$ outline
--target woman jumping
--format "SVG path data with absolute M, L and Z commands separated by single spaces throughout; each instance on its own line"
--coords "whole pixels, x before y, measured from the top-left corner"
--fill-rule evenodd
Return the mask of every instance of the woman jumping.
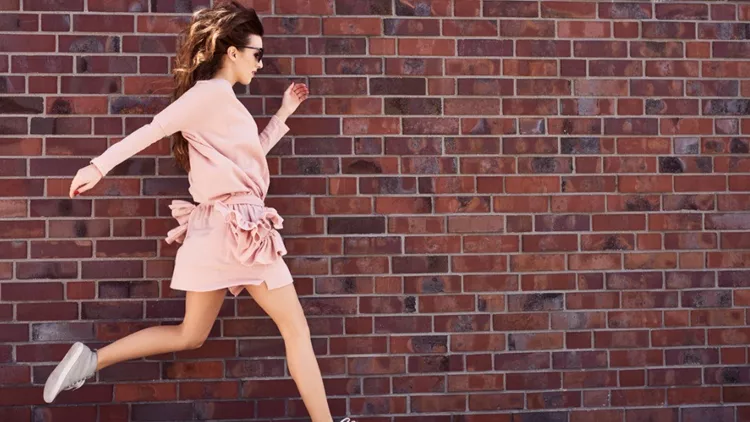
M 266 155 L 287 132 L 286 120 L 309 95 L 307 85 L 293 83 L 285 90 L 280 108 L 260 134 L 253 117 L 233 93 L 235 83 L 249 84 L 263 64 L 263 27 L 255 11 L 232 2 L 196 12 L 182 35 L 176 59 L 174 101 L 143 126 L 109 148 L 76 173 L 70 187 L 70 198 L 89 190 L 117 165 L 162 138 L 174 135 L 173 152 L 177 163 L 188 172 L 190 194 L 197 205 L 184 201 L 173 201 L 170 207 L 180 225 L 168 233 L 166 242 L 182 242 L 176 256 L 171 288 L 186 291 L 185 317 L 180 325 L 150 327 L 129 335 L 94 352 L 82 343 L 75 343 L 47 380 L 43 399 L 50 404 L 61 391 L 79 388 L 98 371 L 116 363 L 139 358 L 200 347 L 209 334 L 228 290 L 236 297 L 244 288 L 277 325 L 284 341 L 289 369 L 313 422 L 329 422 L 333 420 L 328 404 L 320 369 L 312 346 L 308 324 L 294 288 L 292 275 L 282 258 L 287 252 L 279 232 L 283 220 L 274 209 L 263 206 L 270 182 Z

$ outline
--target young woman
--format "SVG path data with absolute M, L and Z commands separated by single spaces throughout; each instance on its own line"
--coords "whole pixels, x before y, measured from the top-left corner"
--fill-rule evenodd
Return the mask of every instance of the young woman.
M 282 227 L 282 219 L 275 210 L 263 206 L 269 184 L 269 172 L 265 156 L 288 131 L 285 121 L 309 95 L 305 84 L 291 84 L 284 92 L 281 107 L 261 133 L 251 115 L 233 93 L 235 83 L 249 84 L 263 64 L 263 27 L 255 11 L 233 2 L 196 12 L 183 35 L 176 62 L 174 101 L 145 125 L 108 149 L 75 175 L 70 188 L 71 198 L 90 189 L 115 166 L 163 137 L 174 135 L 173 150 L 177 163 L 189 173 L 190 193 L 197 204 L 175 200 L 170 207 L 180 226 L 167 233 L 167 242 L 180 242 L 171 283 L 173 289 L 187 291 L 184 321 L 179 325 L 152 327 L 133 333 L 94 352 L 82 343 L 75 343 L 47 380 L 43 397 L 50 404 L 62 390 L 77 389 L 99 370 L 119 362 L 148 356 L 200 347 L 209 334 L 228 290 L 236 297 L 244 288 L 275 322 L 284 340 L 289 369 L 313 422 L 332 422 L 321 373 L 311 343 L 309 329 L 288 269 L 281 257 L 287 253 L 278 229 Z

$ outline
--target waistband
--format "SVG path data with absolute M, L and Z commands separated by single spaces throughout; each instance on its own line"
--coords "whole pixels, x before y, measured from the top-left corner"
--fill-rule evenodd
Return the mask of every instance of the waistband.
M 225 204 L 247 204 L 264 207 L 265 205 L 264 201 L 256 195 L 249 192 L 238 193 L 230 194 L 215 201 L 208 203 L 214 205 L 218 202 Z
M 283 220 L 275 209 L 266 207 L 262 199 L 251 193 L 241 193 L 229 194 L 210 202 L 203 202 L 198 205 L 182 200 L 174 200 L 169 206 L 172 212 L 172 216 L 178 221 L 179 226 L 169 231 L 166 239 L 167 243 L 177 242 L 182 243 L 185 239 L 191 215 L 195 209 L 208 210 L 204 207 L 210 207 L 222 214 L 227 223 L 232 227 L 232 233 L 236 237 L 240 231 L 252 232 L 254 241 L 259 229 L 264 235 L 271 229 L 281 229 Z M 247 204 L 263 208 L 259 219 L 251 221 L 241 213 L 227 206 L 233 204 Z M 274 236 L 279 236 L 277 232 Z M 278 239 L 273 241 L 278 242 Z

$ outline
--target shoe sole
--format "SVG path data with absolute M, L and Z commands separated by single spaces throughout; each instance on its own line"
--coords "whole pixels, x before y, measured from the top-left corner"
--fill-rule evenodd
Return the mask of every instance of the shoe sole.
M 84 345 L 80 343 L 75 343 L 60 363 L 53 371 L 45 384 L 44 393 L 44 401 L 47 403 L 51 403 L 61 391 L 62 383 L 69 373 L 77 359 L 80 357 L 84 350 Z

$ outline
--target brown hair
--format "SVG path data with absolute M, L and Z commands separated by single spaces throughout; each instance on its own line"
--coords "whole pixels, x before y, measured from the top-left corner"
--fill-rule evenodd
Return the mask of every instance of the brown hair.
M 175 80 L 173 100 L 177 99 L 193 86 L 197 81 L 211 79 L 221 67 L 223 57 L 231 45 L 240 49 L 246 45 L 250 35 L 263 36 L 263 26 L 254 9 L 245 7 L 234 0 L 227 3 L 215 5 L 214 7 L 200 10 L 194 13 L 189 25 L 181 33 L 173 72 Z M 187 141 L 179 131 L 173 135 L 173 144 L 172 148 L 177 164 L 186 171 L 190 169 Z

